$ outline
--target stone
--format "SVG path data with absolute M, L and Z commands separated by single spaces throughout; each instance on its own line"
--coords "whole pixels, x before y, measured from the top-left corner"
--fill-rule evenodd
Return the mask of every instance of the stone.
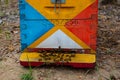
M 0 18 L 0 24 L 3 22 Z
M 120 4 L 120 0 L 118 0 L 117 3 L 119 6 Z

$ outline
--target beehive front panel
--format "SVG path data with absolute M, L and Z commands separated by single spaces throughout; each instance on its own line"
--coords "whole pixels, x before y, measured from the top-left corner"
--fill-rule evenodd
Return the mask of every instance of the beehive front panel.
M 36 60 L 40 59 L 42 61 L 37 61 L 31 60 L 32 63 L 36 62 L 40 63 L 45 62 L 54 62 L 53 59 L 49 60 L 46 61 L 46 60 L 41 59 L 41 57 L 37 56 L 37 53 L 40 52 L 44 50 L 48 51 L 47 53 L 51 52 L 51 50 L 57 50 L 54 54 L 60 54 L 58 53 L 65 54 L 67 51 L 67 54 L 71 56 L 73 54 L 69 51 L 73 51 L 73 53 L 80 57 L 75 57 L 71 60 L 70 61 L 71 65 L 73 63 L 80 63 L 85 64 L 90 63 L 94 64 L 95 62 L 96 44 L 96 40 L 97 20 L 97 0 L 51 0 L 25 0 L 20 0 L 20 14 L 21 24 L 20 22 L 21 28 L 21 38 L 22 50 L 24 50 L 21 59 L 22 62 L 26 62 L 25 57 L 24 55 L 28 53 L 28 52 L 34 55 L 36 55 Z M 58 60 L 58 63 L 65 60 L 66 59 L 64 55 L 64 59 Z M 80 67 L 81 65 L 76 64 L 76 66 Z M 51 58 L 53 58 L 53 56 L 48 57 Z M 61 53 L 59 50 L 62 50 Z M 44 53 L 40 53 L 38 54 L 42 54 Z M 36 53 L 32 53 L 35 52 L 37 52 Z M 24 4 L 24 8 L 23 6 Z

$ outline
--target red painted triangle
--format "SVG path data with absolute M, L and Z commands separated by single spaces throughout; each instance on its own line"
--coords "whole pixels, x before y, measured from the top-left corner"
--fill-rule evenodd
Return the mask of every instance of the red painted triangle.
M 65 27 L 75 35 L 81 40 L 84 42 L 90 47 L 95 50 L 96 50 L 96 37 L 97 23 L 97 10 L 98 12 L 97 5 L 98 7 L 97 3 L 97 0 L 96 1 L 96 2 L 91 5 L 88 7 L 83 11 L 71 20 L 70 21 L 66 23 Z

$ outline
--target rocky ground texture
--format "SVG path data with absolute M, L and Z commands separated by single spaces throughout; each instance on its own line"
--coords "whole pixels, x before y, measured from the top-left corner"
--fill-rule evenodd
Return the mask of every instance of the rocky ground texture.
M 65 67 L 47 67 L 33 68 L 33 74 L 34 80 L 120 80 L 120 6 L 116 4 L 114 5 L 110 4 L 108 5 L 100 5 L 99 8 L 99 13 L 98 18 L 99 16 L 98 22 L 99 20 L 98 32 L 98 36 L 97 47 L 98 45 L 97 54 L 97 64 L 95 69 L 76 69 Z M 16 0 L 0 0 L 0 80 L 21 80 L 21 75 L 30 71 L 28 70 L 30 69 L 20 66 L 19 62 L 20 50 L 19 23 L 19 16 L 18 1 Z

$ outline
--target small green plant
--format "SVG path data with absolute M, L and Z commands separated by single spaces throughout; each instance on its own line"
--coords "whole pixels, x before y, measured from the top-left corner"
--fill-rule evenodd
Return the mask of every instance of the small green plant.
M 95 70 L 98 71 L 99 71 L 99 67 L 97 63 L 96 62 Z
M 5 4 L 8 4 L 9 2 L 9 0 L 5 0 Z
M 29 60 L 28 55 L 26 55 L 28 60 L 29 68 L 29 73 L 23 74 L 22 73 L 21 80 L 33 80 L 32 72 L 32 68 Z
M 11 38 L 10 32 L 5 32 L 6 39 L 8 40 L 12 39 Z
M 0 10 L 0 17 L 1 17 L 5 16 L 5 13 Z M 1 5 L 0 8 L 1 10 Z
M 111 73 L 110 78 L 109 80 L 117 80 L 114 75 L 113 76 Z
M 25 74 L 24 73 L 21 77 L 21 80 L 33 80 L 33 78 L 32 74 L 28 73 Z
M 108 54 L 112 54 L 114 52 L 110 49 L 107 49 L 106 53 Z
M 0 33 L 2 33 L 2 29 L 0 27 Z

